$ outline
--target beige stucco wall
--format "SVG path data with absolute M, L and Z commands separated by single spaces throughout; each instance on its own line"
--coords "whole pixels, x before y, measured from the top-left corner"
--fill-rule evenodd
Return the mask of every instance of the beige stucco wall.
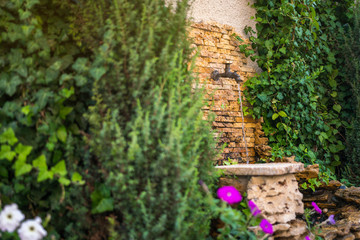
M 255 21 L 249 18 L 252 16 L 255 16 L 256 11 L 251 6 L 256 0 L 192 0 L 191 5 L 190 16 L 194 22 L 198 22 L 202 21 L 206 22 L 210 21 L 214 21 L 221 24 L 225 24 L 234 27 L 237 33 L 241 34 L 241 37 L 245 38 L 246 36 L 244 30 L 245 26 L 250 26 L 255 30 Z

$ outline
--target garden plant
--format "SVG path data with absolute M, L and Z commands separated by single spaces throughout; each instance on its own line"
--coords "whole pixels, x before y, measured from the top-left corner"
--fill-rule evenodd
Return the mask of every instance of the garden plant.
M 188 34 L 189 21 L 187 17 L 190 1 L 134 0 L 0 0 L 0 238 L 6 240 L 79 239 L 251 239 L 266 238 L 273 233 L 272 225 L 260 216 L 260 211 L 254 201 L 247 200 L 231 186 L 221 188 L 214 194 L 217 174 L 212 166 L 218 155 L 211 114 L 205 121 L 202 109 L 206 105 L 204 89 L 197 87 L 197 78 L 193 71 L 195 58 Z M 320 164 L 324 181 L 341 175 L 339 166 L 353 170 L 342 176 L 353 182 L 357 182 L 355 166 L 359 165 L 358 136 L 358 76 L 359 66 L 343 53 L 358 52 L 359 13 L 350 9 L 351 1 L 264 1 L 260 0 L 255 3 L 258 36 L 250 36 L 253 51 L 246 45 L 239 46 L 245 54 L 252 55 L 264 72 L 247 82 L 247 98 L 254 107 L 247 110 L 256 117 L 264 116 L 264 128 L 273 148 L 273 157 L 295 154 L 298 161 Z M 213 229 L 211 223 L 218 218 L 223 226 Z M 262 230 L 257 237 L 255 228 Z

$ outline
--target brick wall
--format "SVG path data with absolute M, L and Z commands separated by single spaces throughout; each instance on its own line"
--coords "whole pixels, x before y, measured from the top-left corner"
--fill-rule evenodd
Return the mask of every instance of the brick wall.
M 205 115 L 210 111 L 214 112 L 216 116 L 212 126 L 218 130 L 219 143 L 218 149 L 225 143 L 227 144 L 220 157 L 217 162 L 220 164 L 229 158 L 237 160 L 240 162 L 246 162 L 246 155 L 245 144 L 243 140 L 242 127 L 242 115 L 238 101 L 239 94 L 237 84 L 234 79 L 226 78 L 222 78 L 218 81 L 215 81 L 210 78 L 212 71 L 217 70 L 221 73 L 225 70 L 225 62 L 232 62 L 231 67 L 231 71 L 237 71 L 243 81 L 245 81 L 255 75 L 255 69 L 247 66 L 247 60 L 245 56 L 239 52 L 238 47 L 239 42 L 235 40 L 232 36 L 235 32 L 233 27 L 212 22 L 208 23 L 193 23 L 190 30 L 190 36 L 193 40 L 198 50 L 198 57 L 195 65 L 200 81 L 200 87 L 204 86 L 208 93 L 207 98 L 209 102 L 209 107 L 204 108 Z M 254 162 L 256 158 L 260 153 L 256 154 L 257 145 L 267 144 L 267 139 L 263 138 L 263 134 L 260 122 L 249 116 L 244 116 L 245 134 L 246 137 L 250 162 Z M 243 83 L 242 81 L 240 90 L 244 91 Z M 243 107 L 250 105 L 246 102 L 243 102 Z

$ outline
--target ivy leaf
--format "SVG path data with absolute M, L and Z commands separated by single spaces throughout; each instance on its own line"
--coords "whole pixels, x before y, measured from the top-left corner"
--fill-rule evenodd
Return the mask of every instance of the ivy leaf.
M 66 186 L 67 186 L 72 182 L 70 180 L 64 177 L 60 177 L 59 180 L 60 183 Z
M 83 76 L 79 75 L 75 76 L 74 78 L 76 82 L 76 86 L 80 87 L 86 84 L 87 83 L 87 79 Z
M 7 95 L 12 96 L 15 94 L 17 88 L 22 82 L 19 76 L 18 75 L 14 75 L 11 79 L 7 78 L 6 79 L 6 74 L 2 74 L 1 76 L 0 74 L 0 90 L 3 90 Z
M 32 169 L 32 165 L 28 164 L 24 161 L 20 160 L 17 160 L 14 165 L 15 171 L 15 176 L 18 177 L 27 173 L 31 171 Z
M 48 179 L 53 179 L 53 173 L 50 171 L 40 171 L 38 175 L 37 181 L 40 182 L 41 182 Z
M 93 208 L 91 209 L 91 213 L 93 214 L 102 213 L 108 211 L 113 211 L 114 207 L 114 200 L 111 198 L 102 198 L 98 204 Z
M 30 106 L 28 105 L 26 106 L 25 106 L 21 108 L 21 112 L 25 114 L 23 115 L 28 115 L 30 112 Z
M 71 181 L 77 183 L 81 185 L 85 184 L 85 181 L 82 180 L 82 177 L 78 172 L 74 172 L 72 176 Z
M 57 138 L 64 143 L 66 142 L 67 136 L 67 132 L 65 126 L 63 126 L 63 125 L 59 127 L 56 133 L 57 134 Z
M 56 175 L 65 176 L 67 173 L 65 162 L 63 159 L 62 161 L 61 161 L 51 168 L 51 171 Z
M 40 156 L 34 160 L 33 161 L 32 163 L 33 167 L 37 168 L 40 172 L 43 171 L 47 171 L 48 169 L 48 167 L 46 161 L 46 157 L 43 155 Z
M 42 89 L 35 94 L 35 95 L 37 99 L 36 104 L 37 108 L 38 106 L 38 111 L 43 109 L 48 103 L 50 98 L 52 98 L 54 96 L 53 92 L 52 92 L 45 90 Z
M 65 120 L 66 116 L 70 113 L 72 112 L 73 108 L 74 107 L 62 106 L 61 106 L 59 114 L 61 118 Z
M 284 47 L 280 48 L 279 50 L 281 53 L 286 54 L 286 48 Z
M 79 73 L 82 73 L 88 70 L 88 67 L 86 65 L 88 61 L 88 59 L 86 58 L 77 58 L 77 59 L 73 65 L 72 66 L 73 69 Z
M 12 161 L 16 155 L 16 153 L 12 151 L 11 152 L 11 147 L 7 145 L 2 145 L 0 151 L 0 160 L 2 159 L 6 159 L 10 161 Z
M 19 154 L 18 158 L 23 161 L 23 160 L 25 161 L 28 155 L 29 155 L 32 150 L 32 146 L 29 146 L 23 145 L 20 143 L 16 146 L 15 151 L 15 152 Z
M 340 112 L 342 107 L 340 106 L 342 105 L 336 104 L 333 106 L 333 108 L 335 111 Z
M 15 134 L 12 128 L 8 128 L 7 130 L 0 135 L 0 143 L 4 143 L 6 142 L 10 144 L 11 146 L 15 144 L 18 140 L 15 136 Z
M 105 68 L 101 67 L 99 68 L 93 68 L 90 70 L 90 74 L 95 80 L 99 80 L 106 72 Z

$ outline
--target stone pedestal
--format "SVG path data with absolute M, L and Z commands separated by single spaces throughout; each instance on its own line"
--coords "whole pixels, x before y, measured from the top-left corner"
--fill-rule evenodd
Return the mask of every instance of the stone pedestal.
M 304 206 L 302 200 L 303 196 L 298 189 L 298 184 L 294 175 L 296 173 L 303 171 L 304 167 L 302 163 L 268 163 L 264 164 L 241 164 L 226 166 L 218 166 L 217 169 L 223 169 L 225 174 L 230 177 L 220 179 L 220 185 L 231 185 L 235 187 L 242 193 L 247 192 L 247 198 L 254 201 L 262 212 L 262 216 L 272 223 L 274 227 L 273 239 L 304 239 L 307 232 L 306 225 L 303 221 L 296 219 L 296 214 L 304 214 Z

